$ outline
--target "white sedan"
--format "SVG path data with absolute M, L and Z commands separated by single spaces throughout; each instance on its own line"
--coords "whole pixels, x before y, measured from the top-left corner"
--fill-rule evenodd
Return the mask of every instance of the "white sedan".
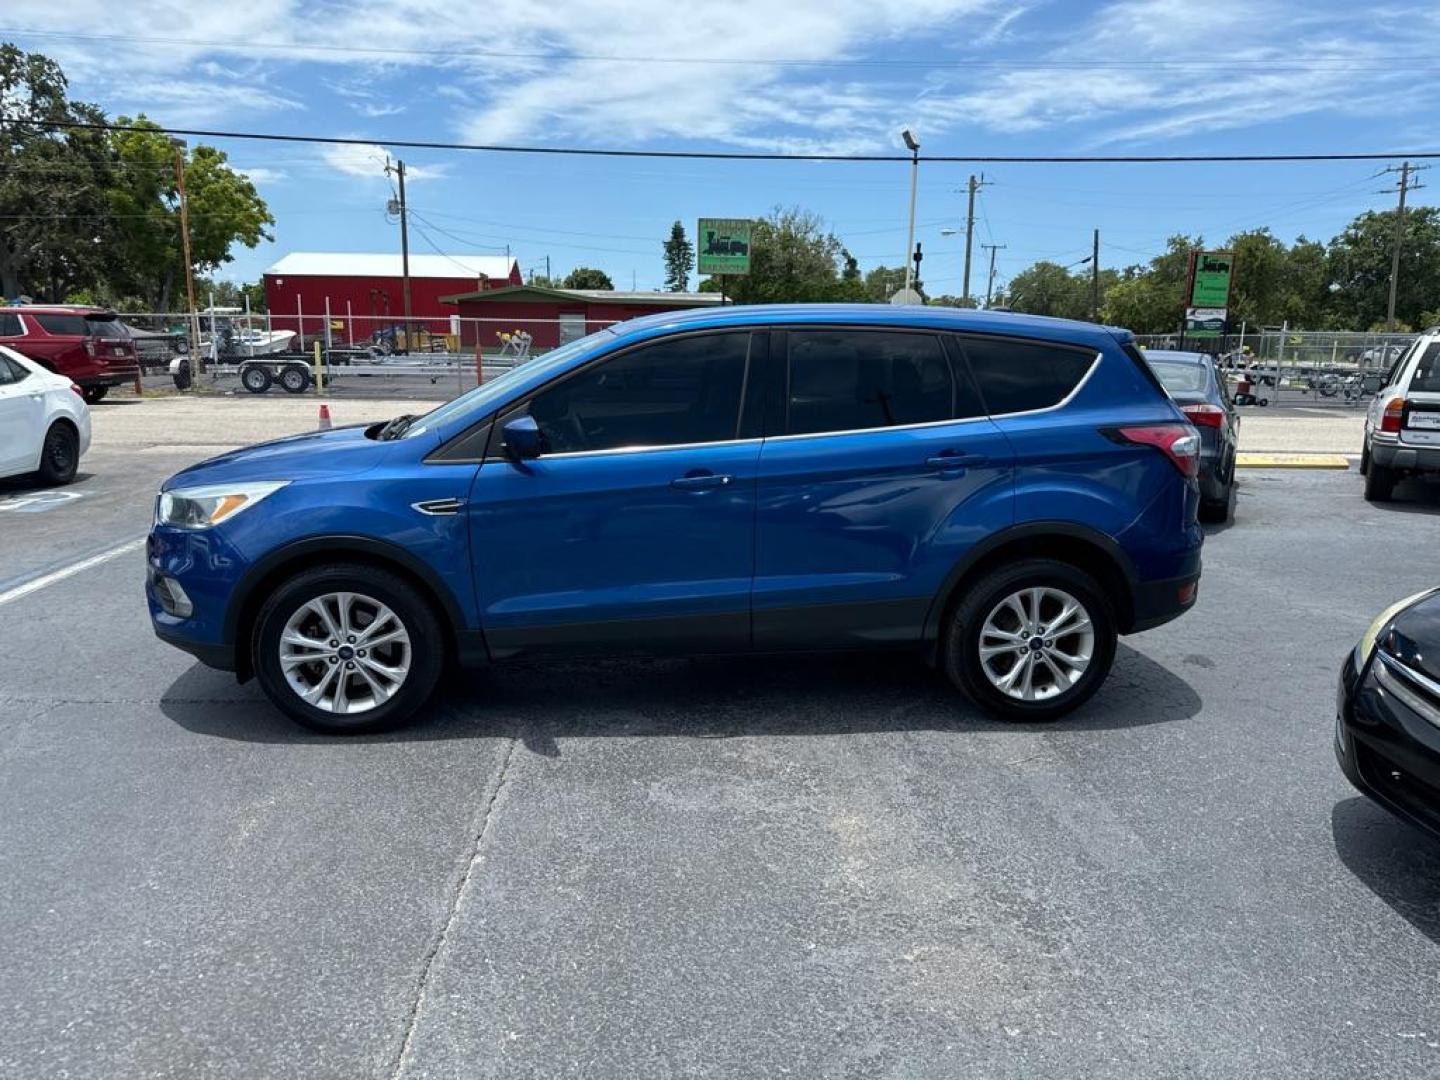
M 74 479 L 81 456 L 88 450 L 91 438 L 91 415 L 78 386 L 9 348 L 0 345 L 0 478 L 34 473 L 43 484 L 65 484 Z

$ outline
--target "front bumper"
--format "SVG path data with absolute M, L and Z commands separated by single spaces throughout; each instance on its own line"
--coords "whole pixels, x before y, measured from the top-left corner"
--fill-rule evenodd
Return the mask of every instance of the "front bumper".
M 1440 728 L 1383 688 L 1372 669 L 1381 661 L 1372 659 L 1358 670 L 1353 651 L 1343 664 L 1337 690 L 1335 753 L 1341 769 L 1357 790 L 1400 817 L 1440 838 Z
M 160 639 L 197 657 L 208 665 L 225 670 L 235 670 L 235 643 L 226 638 L 225 618 L 234 588 L 249 564 L 217 529 L 191 530 L 156 525 L 147 539 L 146 599 L 154 631 Z M 181 585 L 190 610 L 184 615 L 173 613 L 174 604 L 165 595 L 167 578 Z

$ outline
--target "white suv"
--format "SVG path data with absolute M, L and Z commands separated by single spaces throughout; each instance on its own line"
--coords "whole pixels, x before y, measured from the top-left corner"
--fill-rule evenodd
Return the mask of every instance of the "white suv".
M 1421 335 L 1396 361 L 1367 413 L 1360 471 L 1366 477 L 1365 498 L 1376 502 L 1390 500 L 1395 483 L 1408 476 L 1428 473 L 1440 475 L 1440 326 Z

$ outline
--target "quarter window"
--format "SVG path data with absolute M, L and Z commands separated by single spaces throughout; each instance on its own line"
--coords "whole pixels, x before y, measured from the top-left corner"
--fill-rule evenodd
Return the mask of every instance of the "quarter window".
M 971 394 L 957 395 L 956 382 L 939 338 L 928 334 L 840 330 L 795 330 L 788 333 L 788 434 L 862 430 L 939 421 L 981 413 Z
M 1074 390 L 1094 361 L 1094 352 L 1041 343 L 1002 339 L 964 338 L 961 343 L 988 409 L 992 415 L 1031 411 L 1055 406 Z
M 641 347 L 592 366 L 531 399 L 528 411 L 541 431 L 545 453 L 569 453 L 633 447 L 652 447 L 733 440 L 737 438 L 750 335 L 742 332 L 677 338 Z
M 1440 392 L 1440 341 L 1429 345 L 1419 360 L 1410 383 L 1408 390 L 1422 392 Z
M 70 314 L 44 313 L 37 313 L 33 317 L 46 332 L 53 335 L 76 336 L 87 336 L 87 321 L 83 316 Z

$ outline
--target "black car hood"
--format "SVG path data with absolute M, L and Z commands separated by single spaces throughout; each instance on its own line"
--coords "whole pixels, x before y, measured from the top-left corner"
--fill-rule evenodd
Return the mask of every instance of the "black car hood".
M 1440 683 L 1440 590 L 1436 590 L 1404 610 L 1392 619 L 1391 628 L 1383 640 L 1385 650 L 1410 667 Z

